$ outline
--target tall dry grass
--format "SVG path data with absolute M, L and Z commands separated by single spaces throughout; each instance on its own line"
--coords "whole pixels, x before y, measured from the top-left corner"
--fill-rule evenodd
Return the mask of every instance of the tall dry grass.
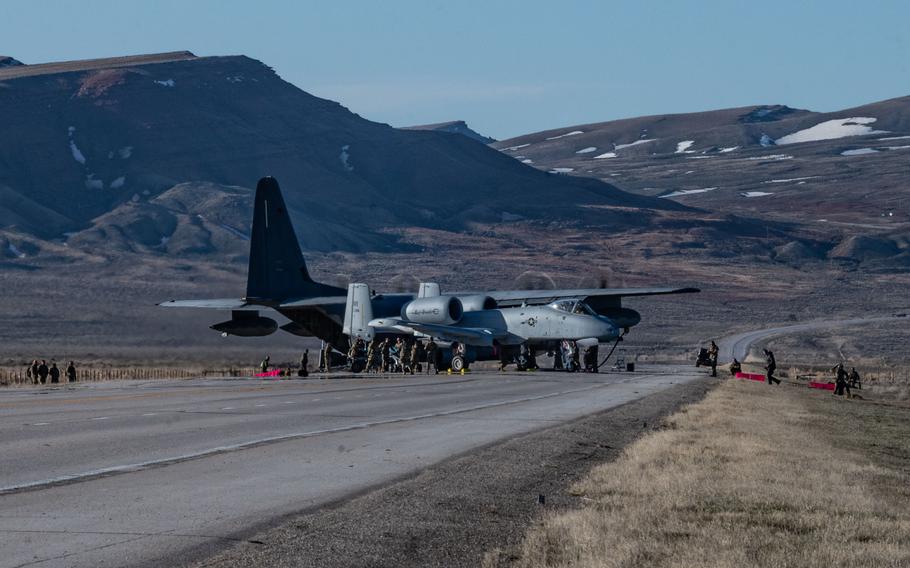
M 503 555 L 488 555 L 487 565 L 511 564 L 526 567 L 590 566 L 605 567 L 657 566 L 690 567 L 798 566 L 828 568 L 834 566 L 910 566 L 910 496 L 907 462 L 901 467 L 874 464 L 861 448 L 878 440 L 873 418 L 864 417 L 866 428 L 855 436 L 849 434 L 850 406 L 863 404 L 791 387 L 776 387 L 745 381 L 725 381 L 701 403 L 688 407 L 666 421 L 664 429 L 650 434 L 628 448 L 617 461 L 596 468 L 572 489 L 584 505 L 579 510 L 549 515 L 527 535 L 516 560 L 504 562 Z M 902 445 L 899 435 L 907 433 L 906 413 L 888 417 L 892 444 Z M 905 445 L 901 455 L 910 456 Z

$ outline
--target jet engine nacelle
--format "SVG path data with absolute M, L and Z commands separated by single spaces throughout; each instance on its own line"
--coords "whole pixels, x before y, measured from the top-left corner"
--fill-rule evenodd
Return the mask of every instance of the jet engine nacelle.
M 419 323 L 446 325 L 454 324 L 461 320 L 464 310 L 462 303 L 457 297 L 448 297 L 439 296 L 435 297 L 418 298 L 402 306 L 401 315 L 403 319 Z
M 225 335 L 232 335 L 244 337 L 251 337 L 266 336 L 274 333 L 277 329 L 277 322 L 270 318 L 259 316 L 257 311 L 233 311 L 231 320 L 212 325 L 210 328 Z
M 468 295 L 466 296 L 457 296 L 458 300 L 462 303 L 463 311 L 465 312 L 469 312 L 497 309 L 497 303 L 495 299 L 491 297 L 482 295 Z

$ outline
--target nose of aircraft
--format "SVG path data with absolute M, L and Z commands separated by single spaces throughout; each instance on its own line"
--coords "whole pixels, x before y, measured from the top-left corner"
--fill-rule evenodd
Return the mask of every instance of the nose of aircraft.
M 602 316 L 598 316 L 597 319 L 598 332 L 596 336 L 602 342 L 610 341 L 615 339 L 620 335 L 619 328 L 615 325 L 613 321 L 606 317 Z

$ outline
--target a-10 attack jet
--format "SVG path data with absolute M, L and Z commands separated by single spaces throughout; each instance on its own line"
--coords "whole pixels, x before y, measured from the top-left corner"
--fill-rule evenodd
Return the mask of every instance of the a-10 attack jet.
M 579 336 L 609 340 L 640 322 L 640 313 L 622 306 L 622 297 L 674 294 L 698 292 L 695 288 L 576 289 L 495 291 L 441 295 L 431 285 L 418 294 L 373 294 L 365 285 L 358 292 L 360 327 L 368 327 L 371 320 L 395 322 L 386 329 L 377 321 L 373 333 L 407 335 L 415 332 L 440 338 L 462 336 L 465 362 L 498 359 L 501 348 L 509 352 L 525 341 L 535 346 Z M 241 299 L 176 300 L 160 303 L 164 307 L 203 308 L 231 310 L 232 319 L 210 326 L 225 335 L 266 336 L 279 329 L 276 320 L 259 314 L 260 309 L 272 309 L 292 320 L 279 328 L 295 335 L 322 339 L 341 352 L 347 352 L 352 334 L 349 321 L 345 321 L 349 290 L 315 282 L 309 274 L 277 181 L 267 176 L 257 183 L 250 242 L 250 254 L 246 295 Z M 452 356 L 450 348 L 443 348 L 443 361 L 448 363 Z M 366 305 L 371 319 L 363 321 Z M 433 330 L 430 326 L 444 326 L 446 335 L 439 329 Z

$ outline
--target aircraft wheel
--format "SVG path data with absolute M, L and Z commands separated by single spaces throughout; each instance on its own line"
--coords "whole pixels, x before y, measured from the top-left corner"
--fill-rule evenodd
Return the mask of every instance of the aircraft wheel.
M 362 362 L 358 361 L 354 361 L 351 365 L 351 372 L 356 374 L 362 372 L 364 369 L 364 365 Z
M 459 372 L 463 370 L 467 370 L 468 365 L 465 359 L 461 355 L 457 355 L 452 358 L 451 365 L 452 371 Z

